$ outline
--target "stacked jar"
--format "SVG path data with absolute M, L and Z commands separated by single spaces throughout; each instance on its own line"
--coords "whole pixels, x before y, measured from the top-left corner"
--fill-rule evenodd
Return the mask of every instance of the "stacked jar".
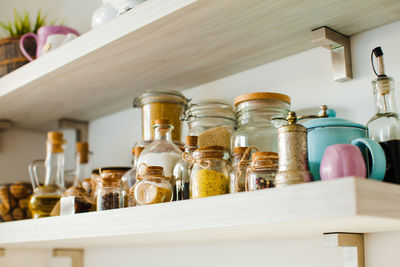
M 197 103 L 191 105 L 186 114 L 185 119 L 187 121 L 189 130 L 189 135 L 194 136 L 198 136 L 198 147 L 207 146 L 223 146 L 226 152 L 230 152 L 230 145 L 232 133 L 234 132 L 236 124 L 235 115 L 234 111 L 231 105 L 219 100 L 202 100 Z
M 284 94 L 264 92 L 265 93 L 254 93 L 242 95 L 235 98 L 235 106 L 237 111 L 236 116 L 238 125 L 238 129 L 234 133 L 232 137 L 232 147 L 256 147 L 261 151 L 273 152 L 278 153 L 277 136 L 277 127 L 279 123 L 285 120 L 290 109 L 290 97 Z

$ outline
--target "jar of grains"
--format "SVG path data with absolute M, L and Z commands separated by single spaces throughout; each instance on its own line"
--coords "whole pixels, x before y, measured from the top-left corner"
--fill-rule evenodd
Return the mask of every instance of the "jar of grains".
M 229 163 L 223 159 L 224 155 L 224 147 L 220 146 L 206 146 L 198 149 L 193 153 L 193 157 L 188 156 L 188 153 L 184 155 L 187 160 L 194 163 L 190 178 L 190 195 L 192 199 L 225 194 L 229 193 L 229 171 L 228 169 Z
M 124 167 L 109 167 L 105 168 L 99 168 L 99 176 L 97 179 L 97 211 L 103 210 L 114 209 L 124 207 L 124 202 L 129 200 L 129 197 L 127 193 L 123 196 L 121 188 L 122 187 L 121 178 L 130 168 Z
M 239 96 L 235 98 L 235 106 L 237 110 L 236 116 L 238 124 L 238 128 L 234 133 L 232 137 L 232 147 L 256 147 L 261 151 L 278 152 L 277 141 L 277 123 L 285 120 L 290 109 L 290 97 L 284 94 L 263 92 L 265 93 L 252 93 Z
M 198 146 L 223 146 L 226 151 L 230 152 L 230 145 L 232 133 L 234 132 L 236 124 L 235 114 L 232 106 L 219 100 L 203 100 L 191 105 L 185 116 L 185 120 L 187 121 L 189 130 L 189 135 L 194 136 L 198 136 Z
M 139 168 L 139 172 L 137 177 L 138 181 L 132 189 L 134 192 L 134 196 L 136 205 L 148 205 L 152 204 L 168 202 L 172 201 L 173 195 L 173 191 L 172 186 L 169 179 L 163 175 L 163 167 L 157 166 L 147 166 L 143 163 Z
M 275 177 L 277 173 L 278 169 L 278 154 L 273 152 L 257 152 L 252 154 L 252 163 L 248 166 L 247 171 L 246 187 L 246 191 L 253 191 L 261 189 L 270 188 L 275 187 Z
M 173 127 L 172 140 L 176 143 L 181 143 L 181 117 L 186 112 L 188 101 L 181 92 L 172 90 L 148 90 L 142 95 L 134 99 L 133 107 L 140 107 L 142 110 L 142 132 L 144 141 L 150 141 L 154 140 L 155 134 L 154 129 L 152 128 L 156 120 L 161 119 L 168 119 Z

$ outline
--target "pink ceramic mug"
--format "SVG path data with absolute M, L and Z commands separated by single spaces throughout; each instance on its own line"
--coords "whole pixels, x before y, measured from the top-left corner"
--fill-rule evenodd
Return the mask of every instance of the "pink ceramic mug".
M 63 26 L 45 26 L 43 27 L 42 27 L 38 30 L 37 35 L 33 33 L 28 33 L 22 36 L 20 40 L 20 48 L 25 57 L 29 60 L 32 61 L 34 60 L 26 51 L 24 47 L 24 40 L 27 38 L 34 38 L 36 41 L 37 46 L 36 57 L 39 57 L 47 51 L 44 51 L 44 49 L 49 50 L 49 48 L 46 48 L 47 40 L 48 42 L 48 37 L 52 35 L 65 35 L 72 34 L 78 36 L 79 34 L 77 31 L 71 28 Z
M 331 179 L 344 177 L 349 176 L 353 176 L 366 177 L 366 166 L 361 150 L 357 146 L 349 144 L 338 144 L 327 147 L 321 161 L 320 170 L 320 174 L 321 180 L 327 180 Z

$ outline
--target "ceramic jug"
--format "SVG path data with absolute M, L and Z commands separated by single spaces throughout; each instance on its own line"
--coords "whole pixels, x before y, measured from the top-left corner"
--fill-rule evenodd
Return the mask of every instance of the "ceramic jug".
M 314 177 L 314 180 L 320 180 L 320 164 L 324 153 L 327 147 L 337 144 L 352 144 L 358 146 L 361 150 L 365 158 L 368 159 L 370 154 L 371 158 L 372 166 L 369 166 L 369 175 L 370 179 L 383 180 L 386 169 L 386 160 L 384 152 L 380 145 L 376 142 L 368 138 L 368 131 L 366 126 L 344 119 L 336 118 L 336 112 L 330 110 L 327 112 L 328 116 L 314 119 L 308 121 L 302 124 L 307 128 L 308 136 L 308 153 L 310 168 L 310 170 Z M 367 160 L 366 164 L 369 165 L 369 161 Z

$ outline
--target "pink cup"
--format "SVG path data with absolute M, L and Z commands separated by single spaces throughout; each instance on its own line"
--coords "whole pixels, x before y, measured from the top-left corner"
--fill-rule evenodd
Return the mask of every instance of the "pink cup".
M 71 28 L 63 26 L 43 26 L 38 30 L 37 35 L 33 33 L 28 33 L 22 36 L 20 40 L 20 48 L 25 57 L 29 60 L 32 61 L 34 60 L 26 51 L 24 47 L 24 40 L 27 38 L 34 38 L 36 41 L 37 46 L 36 57 L 40 57 L 40 56 L 45 53 L 44 48 L 47 42 L 49 36 L 54 35 L 64 35 L 73 34 L 77 36 L 80 34 L 75 30 Z
M 321 161 L 320 170 L 320 174 L 321 180 L 326 180 L 344 177 L 349 176 L 353 176 L 366 177 L 366 166 L 361 150 L 357 146 L 349 144 L 338 144 L 327 147 Z

